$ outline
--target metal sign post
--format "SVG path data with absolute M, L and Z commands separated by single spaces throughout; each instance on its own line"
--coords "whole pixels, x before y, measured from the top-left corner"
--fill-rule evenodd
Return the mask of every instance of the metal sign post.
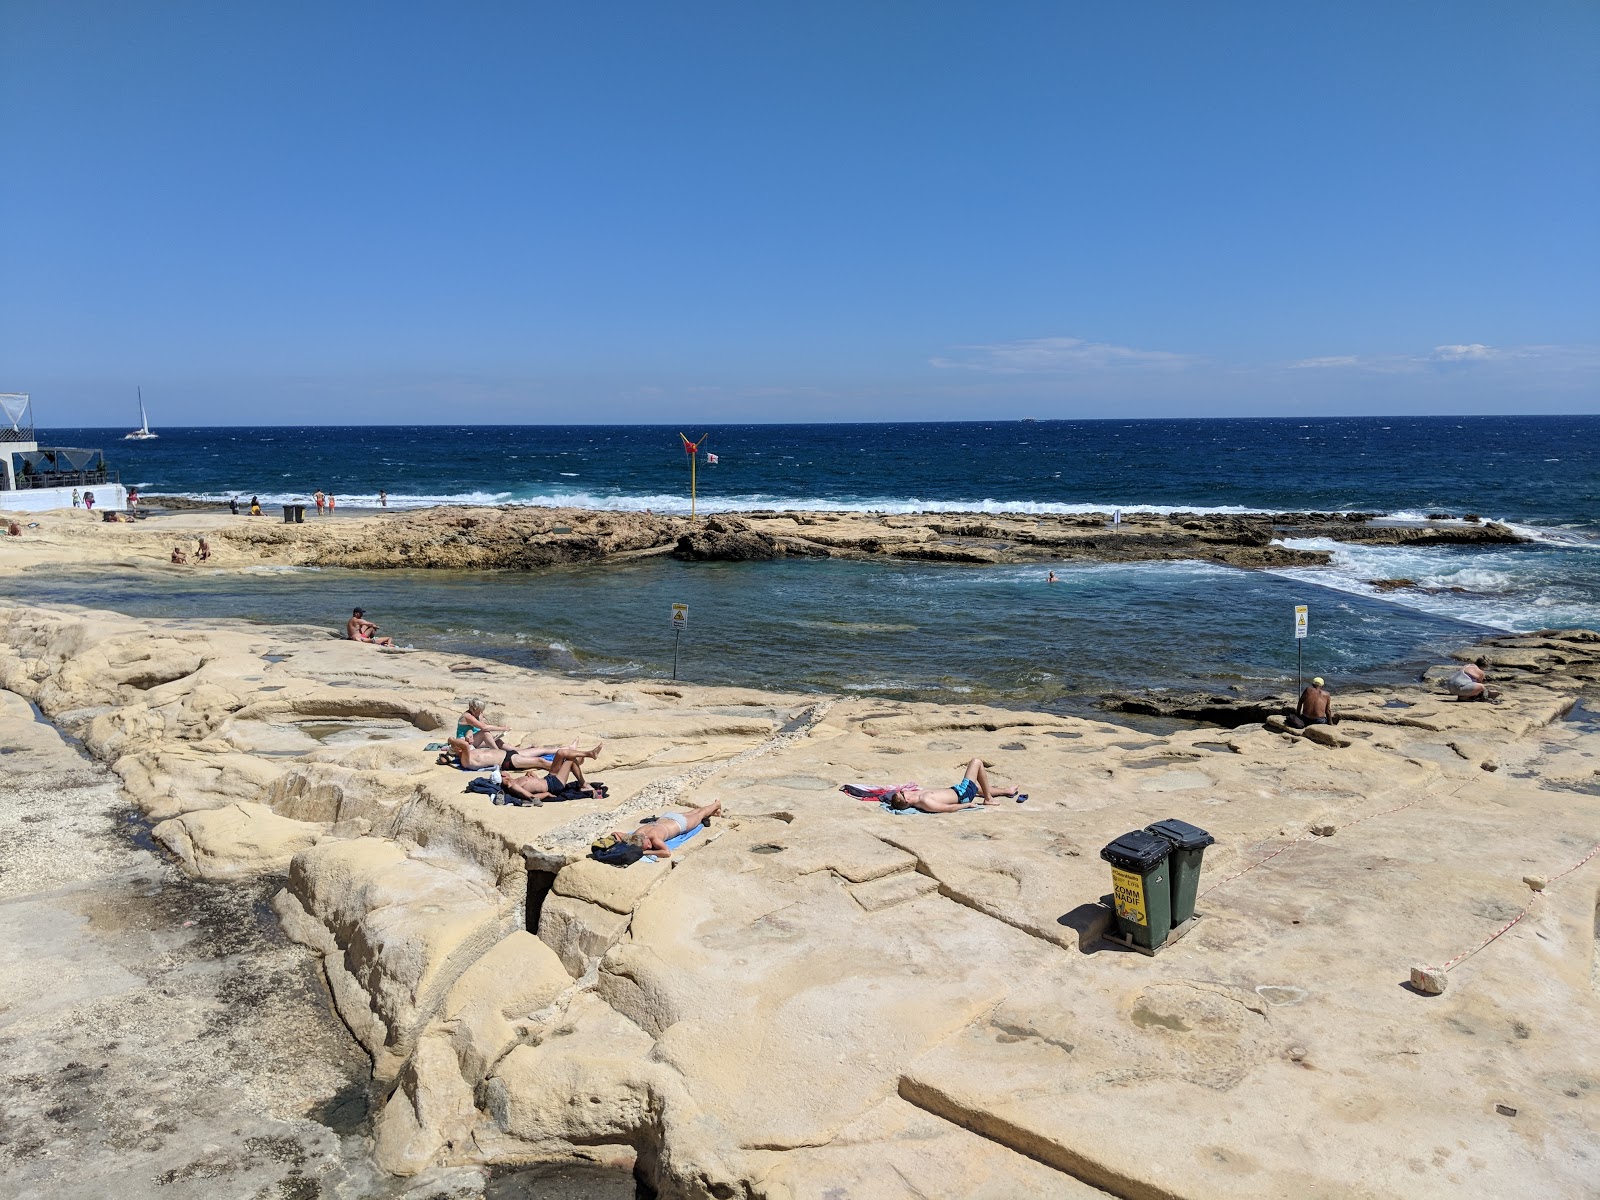
M 672 626 L 674 633 L 674 655 L 672 675 L 672 680 L 676 681 L 678 667 L 679 647 L 682 631 L 687 628 L 688 618 L 688 605 L 683 603 L 673 603 L 671 607 L 672 613 Z
M 1297 686 L 1296 693 L 1298 706 L 1298 698 L 1303 688 L 1303 655 L 1302 650 L 1304 642 L 1308 634 L 1308 605 L 1295 605 L 1294 614 L 1294 627 L 1297 650 Z

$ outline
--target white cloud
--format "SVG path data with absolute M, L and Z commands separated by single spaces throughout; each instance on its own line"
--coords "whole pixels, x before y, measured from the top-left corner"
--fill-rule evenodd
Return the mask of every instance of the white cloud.
M 1351 355 L 1336 355 L 1310 358 L 1289 364 L 1291 369 L 1311 369 L 1349 367 L 1361 365 L 1361 361 L 1358 357 Z
M 958 347 L 960 356 L 932 358 L 930 364 L 941 369 L 964 370 L 1009 374 L 1059 373 L 1129 369 L 1182 370 L 1199 362 L 1197 357 L 1163 351 L 1154 351 L 1069 337 L 1052 337 Z
M 1438 362 L 1475 362 L 1484 361 L 1505 356 L 1505 352 L 1480 343 L 1441 345 L 1435 347 L 1428 359 Z

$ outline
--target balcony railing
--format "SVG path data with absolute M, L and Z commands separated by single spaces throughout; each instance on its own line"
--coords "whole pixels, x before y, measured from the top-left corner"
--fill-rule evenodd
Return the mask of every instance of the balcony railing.
M 36 442 L 35 427 L 29 426 L 16 428 L 0 425 L 0 443 Z
M 53 472 L 35 472 L 24 475 L 19 474 L 16 479 L 16 487 L 18 491 L 45 488 L 72 487 L 92 487 L 120 483 L 120 473 L 102 468 L 97 470 Z M 0 489 L 4 488 L 4 475 L 0 473 Z

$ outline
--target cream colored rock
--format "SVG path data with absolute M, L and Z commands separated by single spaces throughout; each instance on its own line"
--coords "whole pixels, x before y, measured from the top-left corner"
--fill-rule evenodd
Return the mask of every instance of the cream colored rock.
M 154 837 L 171 850 L 189 872 L 203 879 L 236 879 L 264 873 L 281 873 L 287 869 L 294 855 L 317 844 L 323 835 L 322 826 L 280 817 L 264 805 L 235 803 L 220 808 L 192 812 L 162 822 L 153 829 Z
M 307 630 L 136 621 L 101 613 L 0 610 L 0 674 L 102 757 L 114 757 L 139 804 L 172 815 L 171 838 L 187 862 L 272 860 L 267 840 L 207 838 L 244 810 L 256 826 L 318 830 L 274 904 L 289 933 L 319 950 L 336 1005 L 391 1089 L 373 1127 L 378 1156 L 396 1173 L 454 1164 L 633 1155 L 663 1196 L 1026 1195 L 1241 1196 L 1586 1195 L 1599 1154 L 1584 1065 L 1600 1059 L 1600 1006 L 1593 987 L 1595 869 L 1574 866 L 1600 838 L 1600 734 L 1561 718 L 1600 667 L 1592 635 L 1541 634 L 1524 671 L 1504 666 L 1505 703 L 1460 705 L 1420 687 L 1340 695 L 1339 747 L 1256 727 L 1156 736 L 1095 720 L 990 709 L 543 677 L 495 663 L 465 683 L 446 654 L 388 655 Z M 605 740 L 594 774 L 612 784 L 612 800 L 496 808 L 421 748 L 459 711 L 468 687 L 505 714 L 535 713 L 541 740 Z M 1200 921 L 1151 959 L 1102 942 L 1111 873 L 1096 851 L 1119 834 L 1171 816 L 1212 831 L 1201 878 Z M 722 799 L 725 815 L 670 863 L 606 869 L 583 857 L 596 834 L 698 797 Z M 952 783 L 972 755 L 1032 799 L 942 816 L 894 816 L 839 794 L 840 783 Z M 1455 962 L 1446 992 L 1428 997 L 1407 986 L 1412 964 Z M 1465 959 L 1529 903 L 1531 879 L 1548 881 L 1522 921 Z

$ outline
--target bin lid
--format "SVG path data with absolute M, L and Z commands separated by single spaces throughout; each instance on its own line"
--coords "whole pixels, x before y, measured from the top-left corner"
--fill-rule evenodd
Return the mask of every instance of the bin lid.
M 1160 821 L 1147 827 L 1147 832 L 1160 836 L 1168 840 L 1175 848 L 1183 850 L 1196 850 L 1214 844 L 1215 838 L 1205 830 L 1181 820 L 1173 818 Z
M 1116 867 L 1142 874 L 1152 869 L 1169 856 L 1173 844 L 1164 838 L 1143 830 L 1134 830 L 1120 836 L 1102 849 L 1100 853 L 1101 858 Z

